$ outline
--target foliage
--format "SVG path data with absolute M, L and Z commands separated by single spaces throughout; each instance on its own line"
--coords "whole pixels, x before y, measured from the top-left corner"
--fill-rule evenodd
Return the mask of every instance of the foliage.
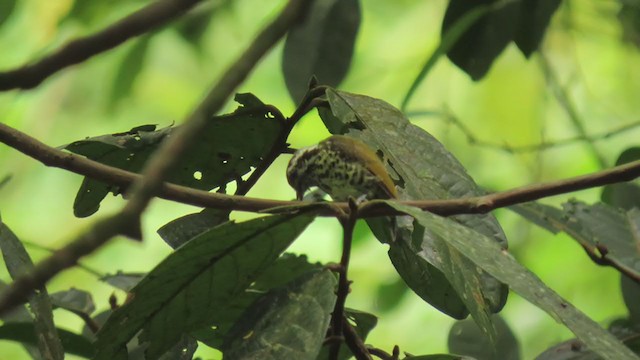
M 438 16 L 442 22 L 439 42 L 412 79 L 399 109 L 385 100 L 339 89 L 357 60 L 360 33 L 367 20 L 363 14 L 365 6 L 379 6 L 356 0 L 309 0 L 308 14 L 286 30 L 280 67 L 290 97 L 298 108 L 287 118 L 285 105 L 268 105 L 251 91 L 236 94 L 237 109 L 204 115 L 202 131 L 185 145 L 175 168 L 163 179 L 183 193 L 203 195 L 214 190 L 220 195 L 199 211 L 172 219 L 156 231 L 172 249 L 151 268 L 99 276 L 102 285 L 127 296 L 120 304 L 113 294 L 108 308 L 88 292 L 69 286 L 50 295 L 45 286 L 33 286 L 21 305 L 9 312 L 1 308 L 0 339 L 18 342 L 33 358 L 62 359 L 65 354 L 98 359 L 193 359 L 206 349 L 215 349 L 228 359 L 355 359 L 374 355 L 384 359 L 521 359 L 519 340 L 501 314 L 511 291 L 563 324 L 577 338 L 548 345 L 537 359 L 637 359 L 640 352 L 640 312 L 637 299 L 640 289 L 640 218 L 638 210 L 640 188 L 627 177 L 608 182 L 598 202 L 570 199 L 559 206 L 528 200 L 535 189 L 521 189 L 509 209 L 522 223 L 534 224 L 555 234 L 565 232 L 595 263 L 617 271 L 622 280 L 621 293 L 629 313 L 606 329 L 521 264 L 517 251 L 510 252 L 501 218 L 486 211 L 503 206 L 477 200 L 492 199 L 490 194 L 445 144 L 410 119 L 408 107 L 419 101 L 418 92 L 445 57 L 474 82 L 485 81 L 512 43 L 526 59 L 546 59 L 541 49 L 549 24 L 565 10 L 559 0 L 472 1 L 451 0 Z M 356 138 L 367 144 L 380 157 L 400 193 L 399 199 L 349 204 L 351 208 L 336 208 L 333 203 L 294 204 L 270 208 L 246 195 L 268 170 L 278 169 L 276 158 L 292 153 L 289 143 L 305 125 L 300 118 L 317 110 L 321 131 Z M 138 87 L 155 80 L 145 76 L 145 69 L 164 59 L 155 48 L 157 40 L 164 35 L 205 58 L 207 38 L 234 6 L 227 1 L 205 1 L 165 28 L 146 32 L 125 47 L 103 103 L 106 114 L 123 110 Z M 160 128 L 143 120 L 136 127 L 113 128 L 110 134 L 91 136 L 73 134 L 80 139 L 63 146 L 71 164 L 81 157 L 132 173 L 142 173 L 166 143 L 180 135 L 185 124 Z M 459 321 L 449 330 L 449 354 L 412 354 L 394 349 L 392 355 L 367 339 L 406 296 Z M 354 217 L 371 208 L 398 214 L 387 226 L 394 231 L 379 231 L 380 218 L 366 218 L 378 241 L 376 252 L 386 251 L 398 278 L 390 284 L 379 283 L 382 314 L 379 319 L 369 307 L 344 307 L 352 278 L 349 268 L 351 244 L 357 254 L 360 238 Z M 295 255 L 290 247 L 326 214 L 337 217 L 344 229 L 343 256 L 339 264 L 313 262 L 313 254 Z M 108 182 L 93 173 L 85 175 L 73 205 L 73 215 L 82 218 L 96 215 L 109 193 L 127 199 L 139 189 Z M 0 249 L 13 284 L 37 272 L 24 244 L 2 220 L 0 224 Z M 95 26 L 102 14 L 123 15 L 101 2 L 90 4 L 75 0 L 56 26 Z M 462 198 L 481 201 L 456 212 L 423 211 L 419 206 L 423 200 L 442 200 L 446 205 Z M 54 322 L 54 310 L 78 317 L 85 325 L 84 332 L 67 330 Z M 77 261 L 89 252 L 81 246 L 53 253 L 45 262 Z M 11 23 L 21 5 L 12 0 L 0 6 L 0 27 Z M 638 165 L 639 147 L 628 147 L 621 152 L 615 165 Z M 625 40 L 634 43 L 634 16 L 619 11 Z M 239 199 L 254 204 L 255 217 L 236 219 Z M 574 184 L 552 189 L 534 199 L 584 189 Z M 568 96 L 559 89 L 558 101 L 574 121 L 576 116 Z M 119 0 L 128 10 L 153 6 L 149 1 Z M 584 143 L 597 152 L 583 126 L 574 124 Z M 401 347 L 405 339 L 399 334 L 384 334 Z M 0 73 L 0 88 L 4 89 L 11 78 Z M 446 110 L 427 112 L 456 120 Z M 621 1 L 621 9 L 637 9 L 633 2 Z M 16 289 L 3 283 L 3 294 Z M 616 167 L 610 177 L 628 168 Z M 501 148 L 513 156 L 514 148 Z M 0 180 L 1 191 L 9 180 Z M 235 190 L 236 197 L 222 196 Z M 555 75 L 547 67 L 546 78 Z M 37 150 L 25 153 L 37 158 Z

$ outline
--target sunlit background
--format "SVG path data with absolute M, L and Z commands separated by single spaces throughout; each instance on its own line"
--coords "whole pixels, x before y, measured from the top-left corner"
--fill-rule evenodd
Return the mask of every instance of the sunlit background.
M 623 150 L 637 144 L 637 128 L 609 137 L 603 136 L 625 125 L 638 122 L 640 83 L 640 56 L 636 44 L 623 41 L 623 28 L 618 18 L 618 1 L 575 0 L 565 1 L 553 19 L 540 53 L 528 60 L 512 45 L 501 55 L 486 78 L 477 84 L 443 57 L 422 84 L 408 107 L 412 121 L 438 138 L 460 160 L 477 183 L 490 190 L 504 190 L 523 185 L 584 174 L 612 165 Z M 146 56 L 136 65 L 131 55 L 136 40 L 53 76 L 35 90 L 0 92 L 0 121 L 25 132 L 55 147 L 86 137 L 125 131 L 137 125 L 181 123 L 215 80 L 283 6 L 285 1 L 210 1 L 207 6 L 218 7 L 198 43 L 188 42 L 173 26 L 157 31 L 149 41 Z M 398 107 L 411 83 L 438 43 L 446 0 L 405 0 L 397 1 L 362 1 L 363 16 L 352 67 L 341 89 L 380 98 Z M 56 168 L 48 168 L 6 146 L 0 144 L 0 179 L 12 174 L 12 180 L 0 189 L 1 218 L 24 242 L 36 262 L 82 233 L 98 218 L 115 212 L 123 206 L 121 197 L 108 196 L 95 216 L 85 219 L 74 218 L 71 207 L 82 177 Z M 350 275 L 354 283 L 346 305 L 379 315 L 379 323 L 366 341 L 389 352 L 396 343 L 404 351 L 416 354 L 447 352 L 447 335 L 453 320 L 428 305 L 412 293 L 396 294 L 398 278 L 386 254 L 386 249 L 363 226 L 358 228 Z M 513 255 L 561 295 L 602 325 L 626 314 L 619 288 L 619 274 L 613 269 L 594 265 L 577 243 L 563 234 L 554 236 L 505 209 L 495 212 L 507 235 Z M 23 0 L 0 28 L 0 69 L 9 69 L 40 57 L 74 37 L 88 34 L 144 5 L 145 1 L 119 0 L 116 6 L 95 4 L 95 14 L 80 19 L 66 18 L 74 0 Z M 172 251 L 155 232 L 160 226 L 197 208 L 156 199 L 144 217 L 144 242 L 136 243 L 120 237 L 80 262 L 99 274 L 148 271 Z M 529 359 L 573 335 L 540 310 L 512 293 L 503 314 L 519 340 L 523 359 Z M 295 110 L 285 87 L 280 67 L 282 43 L 269 54 L 237 92 L 250 92 L 289 115 Z M 318 219 L 289 250 L 323 263 L 339 261 L 341 230 L 334 219 Z M 114 290 L 89 271 L 77 268 L 59 274 L 47 285 L 50 292 L 76 288 L 92 292 L 98 310 L 108 309 L 108 298 Z M 283 175 L 288 156 L 281 156 L 249 195 L 262 198 L 289 199 L 295 197 Z M 293 147 L 310 146 L 329 135 L 315 113 L 306 116 L 289 138 Z M 557 205 L 572 196 L 590 203 L 599 200 L 600 188 L 547 199 L 543 202 Z M 83 322 L 75 316 L 58 309 L 55 313 L 56 326 L 78 332 Z M 2 358 L 27 357 L 19 344 L 0 340 Z M 202 348 L 196 353 L 206 359 L 218 359 L 219 353 Z M 587 136 L 598 138 L 594 142 L 573 141 L 561 146 L 559 141 Z M 250 219 L 254 214 L 234 213 L 235 219 Z M 549 148 L 535 149 L 539 143 L 551 143 Z M 8 283 L 9 275 L 2 269 L 1 278 Z M 125 293 L 115 291 L 120 303 Z M 230 102 L 225 110 L 232 111 L 236 105 Z M 557 99 L 563 91 L 569 101 Z M 533 145 L 527 152 L 517 149 Z

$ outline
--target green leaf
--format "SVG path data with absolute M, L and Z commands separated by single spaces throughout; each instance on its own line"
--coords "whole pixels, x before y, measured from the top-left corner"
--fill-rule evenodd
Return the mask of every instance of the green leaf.
M 377 324 L 377 317 L 371 314 L 353 309 L 346 308 L 345 311 L 345 315 L 347 319 L 356 332 L 359 338 L 364 342 L 366 339 L 369 333 Z M 353 355 L 351 351 L 345 344 L 341 344 L 338 356 L 338 360 L 345 360 L 353 358 Z M 318 360 L 322 360 L 329 359 L 329 346 L 323 346 L 320 352 L 316 358 Z
M 288 91 L 295 102 L 299 103 L 307 91 L 310 79 L 315 76 L 321 84 L 335 87 L 339 85 L 346 75 L 350 66 L 361 16 L 359 0 L 318 0 L 313 2 L 305 21 L 293 27 L 289 32 L 285 42 L 282 60 L 282 67 Z
M 283 125 L 283 120 L 279 115 L 272 112 L 273 107 L 266 105 L 250 94 L 238 94 L 235 99 L 243 105 L 234 112 L 226 115 L 212 116 L 198 140 L 190 146 L 183 156 L 179 165 L 167 178 L 168 182 L 203 190 L 210 190 L 217 187 L 223 187 L 229 182 L 239 179 L 257 165 L 273 146 L 279 135 Z M 127 132 L 100 136 L 79 141 L 63 146 L 68 150 L 105 164 L 134 172 L 140 172 L 147 160 L 165 138 L 175 130 L 171 127 L 155 130 L 155 125 L 142 125 Z M 118 194 L 124 190 L 86 177 L 79 190 L 74 203 L 74 214 L 79 217 L 86 217 L 96 212 L 105 196 L 110 192 Z
M 248 290 L 236 297 L 233 306 L 227 309 L 224 317 L 217 322 L 215 330 L 208 328 L 199 330 L 192 334 L 200 341 L 214 348 L 220 349 L 225 337 L 229 331 L 247 308 L 263 294 L 271 289 L 281 287 L 308 272 L 321 269 L 321 264 L 312 264 L 308 262 L 306 256 L 298 256 L 291 254 L 284 254 L 262 272 Z
M 444 17 L 442 28 L 442 34 L 447 34 L 453 26 L 463 26 L 457 21 L 479 6 L 491 6 L 492 10 L 486 13 L 471 26 L 464 33 L 452 47 L 448 50 L 447 55 L 452 62 L 464 71 L 475 81 L 480 80 L 486 74 L 497 57 L 512 40 L 518 25 L 521 3 L 517 1 L 487 0 L 451 0 Z
M 255 302 L 242 316 L 226 337 L 222 350 L 225 358 L 232 359 L 245 359 L 278 360 L 283 359 L 310 360 L 315 359 L 319 352 L 326 334 L 336 298 L 335 289 L 337 282 L 335 276 L 328 270 L 323 270 L 310 273 L 288 284 L 283 288 L 272 290 Z
M 407 206 L 394 202 L 388 201 L 389 206 L 412 216 L 423 226 L 435 235 L 441 241 L 448 243 L 478 267 L 484 270 L 506 284 L 514 291 L 530 302 L 548 313 L 555 319 L 563 323 L 568 328 L 593 351 L 605 359 L 639 359 L 617 339 L 543 283 L 540 279 L 517 262 L 506 250 L 502 248 L 491 239 L 481 233 L 447 218 L 440 217 L 413 207 Z
M 64 359 L 64 352 L 59 335 L 54 325 L 52 307 L 47 291 L 44 286 L 35 290 L 33 295 L 29 299 L 29 303 L 31 310 L 34 315 L 34 322 L 32 323 L 33 335 L 37 340 L 38 348 L 42 357 L 48 359 Z M 13 232 L 4 224 L 0 217 L 0 249 L 10 275 L 14 279 L 32 271 L 34 267 L 33 263 L 23 245 Z
M 550 206 L 534 203 L 521 204 L 517 208 L 517 212 L 538 224 L 544 224 L 544 228 L 555 232 L 562 231 L 566 233 L 583 246 L 589 255 L 600 264 L 603 256 L 609 262 L 627 274 L 633 274 L 636 278 L 640 278 L 640 255 L 637 249 L 637 240 L 640 236 L 640 211 L 636 208 L 626 211 L 600 203 L 589 205 L 575 199 L 563 204 L 563 210 Z
M 492 344 L 487 338 L 483 336 L 481 331 L 477 324 L 469 319 L 462 320 L 455 323 L 450 330 L 448 338 L 448 347 L 450 352 L 457 354 L 470 356 L 477 359 L 492 359 L 499 358 L 503 360 L 520 360 L 520 349 L 517 339 L 508 325 L 500 315 L 492 315 L 492 321 L 495 326 L 497 335 L 496 343 Z
M 103 276 L 100 280 L 107 283 L 112 286 L 116 288 L 124 291 L 129 292 L 143 279 L 146 274 L 144 273 L 124 273 L 119 270 L 116 274 Z
M 229 222 L 203 233 L 176 250 L 146 276 L 131 292 L 132 299 L 114 312 L 98 334 L 96 343 L 97 359 L 109 359 L 113 356 L 142 329 L 143 340 L 150 342 L 146 353 L 147 357 L 155 358 L 174 345 L 184 333 L 223 322 L 235 305 L 237 298 L 243 294 L 265 269 L 269 267 L 314 218 L 310 215 L 284 215 L 264 217 L 241 223 Z
M 66 291 L 62 291 L 51 294 L 51 301 L 54 306 L 76 313 L 90 315 L 95 311 L 95 306 L 91 294 L 88 292 L 72 288 Z
M 10 322 L 0 326 L 0 339 L 16 341 L 28 345 L 36 345 L 38 341 L 36 334 L 36 330 L 33 323 L 29 322 L 25 323 Z M 61 343 L 67 354 L 75 355 L 89 358 L 93 356 L 94 352 L 94 348 L 91 342 L 82 336 L 63 329 L 55 329 L 59 335 Z
M 229 220 L 229 210 L 205 209 L 200 212 L 186 215 L 176 219 L 162 226 L 157 232 L 168 245 L 175 249 L 196 236 L 209 229 L 219 225 Z
M 33 318 L 31 314 L 24 305 L 19 305 L 21 306 L 17 306 L 0 317 L 1 320 L 5 323 L 13 322 L 13 323 L 17 322 L 24 323 L 28 322 L 33 323 Z M 21 344 L 31 357 L 32 358 L 40 358 L 40 353 L 37 346 L 26 343 Z M 0 293 L 3 293 L 6 289 L 8 285 L 4 282 L 0 280 Z
M 520 13 L 520 19 L 518 28 L 515 34 L 514 41 L 522 53 L 528 58 L 537 50 L 543 38 L 552 16 L 560 5 L 561 0 L 521 0 Z
M 376 293 L 376 309 L 383 313 L 386 313 L 398 307 L 405 296 L 410 290 L 404 281 L 399 276 L 392 281 L 387 283 L 380 283 L 377 288 Z
M 637 300 L 640 299 L 640 284 L 637 282 L 629 278 L 623 274 L 621 274 L 621 288 L 623 299 L 629 311 L 629 315 L 631 319 L 640 324 L 640 301 Z
M 129 95 L 138 76 L 141 72 L 145 63 L 151 37 L 149 36 L 143 36 L 135 41 L 133 45 L 128 50 L 121 62 L 118 70 L 112 84 L 111 93 L 109 97 L 110 107 L 113 108 L 121 100 Z
M 604 187 L 601 195 L 601 199 L 604 203 L 627 210 L 629 210 L 635 207 L 640 208 L 640 186 L 638 186 L 637 182 L 626 182 L 607 185 Z M 640 147 L 631 147 L 622 152 L 618 158 L 615 165 L 620 165 L 635 161 L 640 159 Z
M 17 0 L 4 0 L 0 2 L 0 26 L 2 26 L 6 20 L 10 17 L 15 8 L 15 6 L 17 2 Z
M 329 89 L 326 95 L 332 110 L 321 110 L 320 114 L 329 131 L 334 134 L 346 134 L 360 139 L 381 155 L 391 176 L 398 185 L 401 199 L 443 199 L 476 196 L 482 193 L 463 167 L 435 138 L 409 121 L 402 113 L 384 101 L 364 96 Z M 411 232 L 412 223 L 404 224 L 401 216 L 396 219 L 404 230 L 398 234 L 401 238 L 396 241 L 385 239 L 379 240 L 390 243 L 389 256 L 402 278 L 413 291 L 436 308 L 453 317 L 461 319 L 467 316 L 470 310 L 476 310 L 478 305 L 487 308 L 473 317 L 487 319 L 486 312 L 498 312 L 505 304 L 508 292 L 507 288 L 485 273 L 477 271 L 476 266 L 459 254 L 458 250 L 443 242 L 442 251 L 450 257 L 438 256 L 430 250 L 434 241 L 430 232 L 424 232 L 419 229 Z M 505 248 L 507 239 L 494 216 L 486 214 L 452 216 L 454 220 L 491 238 Z M 445 270 L 457 269 L 455 280 L 446 275 Z M 465 287 L 454 288 L 454 280 Z M 465 293 L 466 299 L 458 291 L 470 291 L 474 293 Z M 474 296 L 481 293 L 480 302 Z

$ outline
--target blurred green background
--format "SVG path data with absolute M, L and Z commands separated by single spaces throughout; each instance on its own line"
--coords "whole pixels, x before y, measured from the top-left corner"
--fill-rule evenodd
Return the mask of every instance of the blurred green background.
M 640 53 L 619 19 L 620 5 L 618 1 L 565 0 L 553 19 L 541 49 L 543 53 L 526 60 L 512 44 L 501 55 L 486 78 L 477 84 L 443 57 L 422 84 L 409 106 L 411 120 L 438 138 L 460 160 L 479 185 L 496 191 L 523 185 L 584 174 L 612 166 L 622 150 L 637 144 L 637 128 L 592 142 L 580 141 L 556 145 L 563 139 L 583 136 L 575 125 L 577 120 L 589 135 L 605 134 L 625 125 L 638 122 L 638 95 L 640 91 Z M 180 22 L 58 73 L 34 90 L 0 93 L 0 121 L 55 147 L 86 137 L 125 131 L 143 124 L 169 125 L 183 120 L 215 80 L 283 6 L 285 1 L 206 1 L 204 6 L 215 9 L 207 22 L 195 12 L 190 23 Z M 362 23 L 350 72 L 341 89 L 380 98 L 398 107 L 415 76 L 439 42 L 441 23 L 447 0 L 400 0 L 396 1 L 362 1 Z M 394 344 L 406 352 L 423 354 L 447 351 L 446 338 L 453 321 L 411 293 L 399 294 L 395 285 L 399 280 L 382 246 L 360 225 L 357 232 L 350 276 L 354 282 L 347 306 L 377 314 L 381 320 L 366 342 L 390 352 Z M 0 144 L 0 178 L 12 174 L 12 180 L 0 189 L 0 211 L 4 222 L 26 243 L 34 261 L 49 255 L 45 248 L 56 249 L 87 229 L 95 219 L 74 219 L 71 206 L 82 177 L 46 166 Z M 505 229 L 513 255 L 557 292 L 602 325 L 627 314 L 619 290 L 619 274 L 613 269 L 594 265 L 578 244 L 563 234 L 553 236 L 505 209 L 494 212 Z M 99 29 L 147 3 L 139 0 L 96 1 L 76 0 L 19 0 L 11 13 L 0 5 L 0 18 L 8 17 L 0 26 L 0 69 L 9 69 L 39 58 L 69 40 Z M 82 264 L 101 273 L 148 271 L 172 251 L 154 231 L 168 221 L 199 209 L 156 199 L 144 217 L 144 243 L 117 238 L 96 253 L 82 260 Z M 503 314 L 520 342 L 523 358 L 528 360 L 552 345 L 572 337 L 570 332 L 541 311 L 512 293 Z M 237 92 L 250 92 L 289 115 L 294 111 L 280 69 L 282 43 L 269 54 Z M 312 261 L 338 262 L 340 254 L 341 229 L 334 219 L 318 219 L 290 249 L 294 252 L 307 254 Z M 98 281 L 96 275 L 79 268 L 62 273 L 48 284 L 51 292 L 73 287 L 91 292 L 99 310 L 107 308 L 113 288 Z M 294 194 L 285 181 L 284 170 L 288 157 L 282 155 L 248 195 L 276 199 L 292 199 Z M 316 114 L 308 114 L 289 137 L 293 147 L 307 146 L 329 136 Z M 571 197 L 594 203 L 600 198 L 599 188 L 543 200 L 556 205 Z M 59 310 L 55 312 L 57 326 L 77 332 L 83 326 L 79 318 Z M 16 344 L 0 340 L 1 358 L 22 358 L 27 354 Z M 94 218 L 113 213 L 122 207 L 123 200 L 109 195 Z M 558 101 L 554 88 L 567 94 L 576 115 L 572 121 L 564 104 Z M 504 149 L 542 143 L 556 144 L 544 149 L 511 152 Z M 220 357 L 216 352 L 199 350 L 198 354 L 206 359 Z M 254 214 L 234 213 L 236 219 L 252 218 Z M 2 268 L 0 278 L 9 282 L 9 276 Z M 478 140 L 472 142 L 460 124 Z M 116 292 L 119 302 L 124 301 L 124 293 Z M 227 112 L 237 105 L 228 103 Z

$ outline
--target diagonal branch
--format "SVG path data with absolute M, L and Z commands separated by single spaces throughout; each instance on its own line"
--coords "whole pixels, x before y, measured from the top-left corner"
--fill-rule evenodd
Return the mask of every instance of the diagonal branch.
M 247 49 L 227 70 L 201 103 L 175 133 L 162 144 L 146 165 L 141 176 L 136 177 L 131 188 L 130 199 L 120 212 L 97 223 L 87 232 L 38 264 L 32 272 L 15 280 L 0 297 L 0 313 L 4 313 L 15 306 L 23 303 L 35 288 L 43 285 L 59 272 L 75 264 L 79 258 L 96 250 L 113 237 L 120 234 L 140 239 L 141 233 L 139 227 L 140 217 L 152 198 L 162 191 L 165 177 L 177 163 L 181 155 L 206 124 L 206 119 L 212 114 L 218 112 L 238 85 L 240 85 L 259 61 L 286 33 L 289 28 L 304 15 L 310 4 L 310 0 L 291 0 L 277 17 L 258 35 Z M 67 158 L 69 162 L 74 158 Z
M 82 37 L 68 43 L 54 52 L 36 62 L 5 72 L 0 72 L 0 91 L 15 89 L 30 89 L 37 86 L 50 76 L 67 67 L 85 61 L 93 56 L 111 49 L 134 37 L 141 35 L 182 15 L 202 0 L 163 0 L 153 2 L 149 5 L 96 33 L 88 36 Z

